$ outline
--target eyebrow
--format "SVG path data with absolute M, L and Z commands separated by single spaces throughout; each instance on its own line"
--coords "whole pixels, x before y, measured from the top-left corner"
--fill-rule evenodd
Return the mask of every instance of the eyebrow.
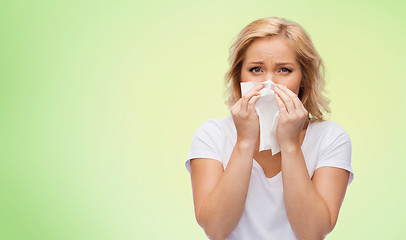
M 278 66 L 283 65 L 294 65 L 294 63 L 290 62 L 279 62 L 275 64 Z M 263 65 L 263 62 L 261 61 L 257 61 L 255 62 L 250 62 L 250 64 L 256 64 Z

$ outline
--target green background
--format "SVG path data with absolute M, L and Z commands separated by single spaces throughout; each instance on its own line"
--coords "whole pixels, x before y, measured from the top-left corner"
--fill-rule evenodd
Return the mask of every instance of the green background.
M 204 232 L 195 221 L 190 177 L 184 165 L 194 131 L 208 119 L 228 117 L 229 111 L 225 105 L 223 77 L 228 67 L 228 49 L 240 30 L 255 19 L 272 16 L 284 17 L 299 23 L 308 31 L 326 66 L 328 96 L 331 100 L 331 120 L 338 122 L 351 136 L 353 147 L 352 164 L 355 174 L 354 182 L 349 186 L 335 229 L 326 239 L 397 239 L 406 238 L 404 217 L 406 213 L 405 172 L 406 162 L 405 128 L 406 46 L 406 3 L 398 1 L 368 1 L 356 3 L 352 1 L 215 1 L 15 1 L 7 0 L 0 3 L 1 44 L 0 101 L 0 239 L 206 239 Z

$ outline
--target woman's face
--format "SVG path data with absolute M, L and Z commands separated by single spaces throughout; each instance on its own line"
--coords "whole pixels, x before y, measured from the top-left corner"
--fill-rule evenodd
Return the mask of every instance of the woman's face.
M 298 96 L 300 85 L 301 85 L 302 75 L 300 64 L 297 62 L 295 53 L 284 39 L 278 36 L 271 36 L 273 37 L 260 38 L 253 41 L 246 51 L 241 70 L 241 82 L 264 82 L 271 79 L 273 83 L 285 85 Z

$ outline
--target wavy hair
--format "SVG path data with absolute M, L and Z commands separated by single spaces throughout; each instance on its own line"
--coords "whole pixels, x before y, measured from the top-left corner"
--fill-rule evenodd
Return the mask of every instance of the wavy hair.
M 324 77 L 325 69 L 322 60 L 314 47 L 312 42 L 309 36 L 303 28 L 298 24 L 283 18 L 272 17 L 270 18 L 264 18 L 254 21 L 241 30 L 237 37 L 237 40 L 231 45 L 230 50 L 229 61 L 230 67 L 225 76 L 225 82 L 227 89 L 225 93 L 228 97 L 226 104 L 230 107 L 236 103 L 241 97 L 241 91 L 240 87 L 241 77 L 241 70 L 246 51 L 250 44 L 257 39 L 272 36 L 280 36 L 287 40 L 288 44 L 292 47 L 296 54 L 297 61 L 300 65 L 302 74 L 302 81 L 298 96 L 309 113 L 308 121 L 319 121 L 324 120 L 324 113 L 331 113 L 328 105 L 330 101 L 321 93 L 324 91 L 325 81 Z

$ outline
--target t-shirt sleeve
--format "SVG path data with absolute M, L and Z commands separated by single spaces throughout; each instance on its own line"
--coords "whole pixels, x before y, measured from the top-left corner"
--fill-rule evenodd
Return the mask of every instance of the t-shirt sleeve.
M 193 136 L 189 153 L 185 162 L 185 166 L 190 175 L 190 160 L 196 158 L 208 158 L 217 160 L 222 162 L 221 155 L 221 149 L 220 151 L 222 137 L 223 133 L 221 127 L 215 118 L 207 121 L 200 127 L 196 130 Z
M 337 124 L 328 132 L 330 133 L 325 136 L 324 142 L 325 144 L 323 149 L 321 149 L 317 163 L 315 169 L 322 167 L 327 166 L 335 167 L 344 169 L 350 172 L 349 180 L 347 186 L 353 181 L 354 175 L 351 165 L 351 159 L 352 147 L 351 140 L 347 132 Z

